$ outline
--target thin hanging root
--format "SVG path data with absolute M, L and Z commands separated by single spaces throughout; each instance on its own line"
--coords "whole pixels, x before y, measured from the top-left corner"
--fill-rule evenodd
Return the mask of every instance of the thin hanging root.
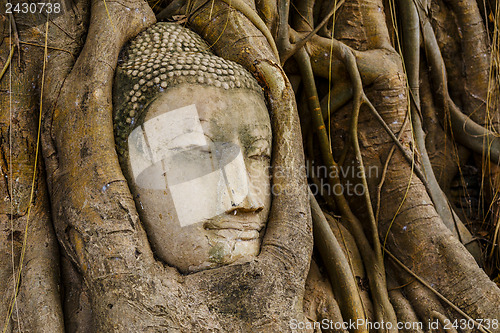
M 71 52 L 67 50 L 60 48 L 48 46 L 46 47 L 51 50 L 56 50 L 64 52 L 70 54 L 73 58 L 74 61 L 76 59 L 74 54 Z M 34 46 L 43 48 L 46 46 L 42 45 L 28 42 L 20 41 L 20 44 L 22 44 Z
M 463 244 L 468 244 L 467 248 L 479 263 L 481 260 L 481 251 L 478 243 L 474 243 L 473 237 L 453 210 L 439 184 L 435 176 L 430 159 L 428 155 L 425 143 L 425 134 L 422 127 L 421 117 L 419 89 L 420 49 L 420 35 L 419 22 L 417 8 L 412 0 L 402 0 L 399 7 L 401 12 L 403 33 L 403 63 L 406 75 L 410 100 L 409 104 L 411 113 L 411 117 L 414 137 L 420 154 L 422 165 L 428 184 L 428 191 L 437 211 L 443 222 Z
M 394 133 L 363 92 L 362 97 L 362 104 L 368 105 L 369 110 L 396 145 L 410 165 L 413 164 L 413 158 L 403 146 Z M 321 104 L 322 106 L 330 104 L 331 109 L 335 110 L 339 108 L 349 101 L 353 94 L 351 85 L 345 85 L 340 89 L 335 91 L 335 96 L 340 96 L 339 100 L 334 100 L 330 103 L 323 100 Z M 353 54 L 357 53 L 337 40 L 333 39 L 332 42 L 332 48 L 336 57 L 340 60 L 345 62 L 344 57 L 345 49 L 350 50 Z M 415 164 L 414 171 L 429 192 L 429 185 L 423 172 L 418 165 Z M 328 114 L 325 111 L 324 118 L 327 118 Z
M 500 254 L 500 241 L 499 237 L 500 227 L 500 220 L 497 219 L 497 223 L 496 224 L 493 238 L 492 242 L 494 245 L 493 244 L 489 257 L 490 255 L 490 259 L 493 258 L 495 252 L 495 248 Z
M 340 57 L 343 61 L 349 74 L 353 88 L 353 109 L 350 128 L 350 136 L 359 166 L 361 170 L 361 178 L 364 189 L 365 187 L 364 196 L 372 231 L 372 238 L 375 249 L 375 254 L 381 265 L 383 265 L 383 259 L 378 230 L 377 219 L 374 214 L 365 173 L 364 166 L 360 149 L 357 131 L 358 119 L 361 105 L 365 103 L 370 106 L 370 110 L 374 110 L 379 117 L 381 118 L 380 116 L 364 93 L 360 74 L 357 66 L 356 59 L 351 50 L 346 47 L 344 47 L 342 51 L 342 56 Z M 395 142 L 400 143 L 399 138 L 395 138 Z M 412 166 L 414 164 L 412 159 Z M 398 135 L 401 136 L 402 132 Z M 387 126 L 388 129 L 392 132 Z
M 279 53 L 272 35 L 264 21 L 260 17 L 253 9 L 242 0 L 219 0 L 227 4 L 230 8 L 234 8 L 247 18 L 250 22 L 254 24 L 257 29 L 264 35 L 270 46 L 277 60 L 279 61 Z M 180 0 L 175 0 L 159 13 L 157 16 L 158 19 L 165 19 L 169 17 L 180 9 L 184 6 L 184 1 Z M 209 0 L 207 0 L 193 10 L 190 11 L 190 15 L 194 13 L 200 8 L 204 6 Z
M 446 69 L 433 29 L 423 9 L 417 6 L 424 39 L 424 44 L 427 58 L 431 68 L 431 75 L 437 86 L 441 87 L 438 94 L 445 111 L 449 111 L 451 130 L 456 141 L 482 156 L 488 156 L 491 161 L 496 164 L 500 164 L 500 139 L 494 133 L 473 121 L 458 108 L 449 95 L 447 81 Z
M 280 59 L 278 50 L 275 43 L 274 39 L 266 24 L 254 10 L 242 0 L 221 0 L 229 6 L 234 8 L 240 12 L 251 22 L 258 28 L 265 37 L 270 45 L 272 50 L 276 57 L 276 61 Z
M 342 300 L 338 303 L 342 306 L 342 314 L 344 319 L 356 321 L 359 320 L 366 320 L 366 316 L 364 312 L 363 304 L 359 295 L 359 291 L 350 266 L 341 248 L 312 192 L 309 190 L 309 197 L 312 215 L 314 237 L 316 245 L 326 265 L 327 271 L 330 278 L 331 284 L 335 291 L 335 295 Z
M 414 165 L 413 157 L 406 151 L 399 140 L 363 92 L 361 92 L 361 103 L 367 105 L 372 114 L 382 126 L 400 150 L 407 161 L 411 164 L 414 171 L 426 188 L 427 192 L 431 197 L 437 208 L 439 208 L 438 212 L 450 230 L 457 230 L 455 233 L 457 237 L 465 244 L 469 244 L 468 249 L 474 256 L 477 261 L 480 257 L 480 252 L 472 241 L 473 241 L 472 237 L 455 213 L 451 210 L 447 200 L 443 193 L 437 184 L 437 180 L 435 181 L 435 185 L 430 184 L 426 175 L 421 170 L 418 165 Z M 419 115 L 415 115 L 412 119 L 420 123 Z M 337 56 L 345 62 L 345 59 L 341 58 L 346 56 L 337 52 Z M 429 172 L 425 171 L 427 175 L 433 175 L 431 167 Z M 335 45 L 334 49 L 338 49 L 340 46 Z M 335 40 L 336 44 L 341 44 Z M 350 56 L 354 59 L 354 54 Z M 343 47 L 350 50 L 347 46 Z M 346 96 L 350 95 L 348 92 Z M 440 205 L 435 204 L 440 203 Z
M 387 249 L 384 251 L 390 256 L 393 261 L 409 274 L 416 279 L 427 288 L 432 291 L 435 295 L 465 318 L 469 321 L 473 322 L 478 330 L 483 333 L 492 333 L 491 331 L 478 322 L 472 318 L 467 314 L 450 301 L 444 296 L 432 287 L 425 281 L 411 270 L 395 256 Z
M 113 29 L 113 31 L 116 31 L 116 27 L 112 19 L 107 6 L 106 1 L 107 0 L 103 0 L 103 1 L 107 15 Z
M 377 187 L 376 206 L 376 211 L 375 216 L 377 225 L 378 225 L 380 208 L 381 196 L 381 192 L 383 185 L 385 182 L 387 171 L 392 157 L 396 148 L 393 144 L 390 150 L 387 158 L 382 172 L 381 179 Z M 402 125 L 397 137 L 398 141 L 399 141 L 403 134 L 409 119 L 408 114 L 407 114 Z
M 47 59 L 48 47 L 47 49 L 48 37 L 49 22 L 47 18 L 45 26 L 45 43 L 42 74 L 41 83 L 41 88 L 39 108 L 37 137 L 35 149 L 35 155 L 32 180 L 28 205 L 23 239 L 22 243 L 20 259 L 19 260 L 17 277 L 15 279 L 16 282 L 13 294 L 3 329 L 2 333 L 5 333 L 9 325 L 15 306 L 17 306 L 17 299 L 21 282 L 24 261 L 26 252 L 28 235 L 31 225 L 30 217 L 32 205 L 34 199 L 37 175 L 38 163 L 40 152 L 40 141 L 42 125 L 43 96 Z M 14 47 L 13 45 L 9 57 L 9 63 L 12 56 Z M 2 71 L 3 76 L 4 71 Z
M 362 104 L 367 105 L 371 113 L 390 137 L 396 145 L 410 165 L 413 164 L 413 157 L 408 153 L 394 133 L 385 121 L 380 115 L 376 109 L 370 101 L 362 91 L 361 100 Z M 333 48 L 337 58 L 345 62 L 345 50 L 348 50 L 354 53 L 349 47 L 336 40 L 333 40 Z M 425 176 L 419 166 L 415 164 L 414 171 L 426 188 L 429 193 L 429 185 Z M 352 94 L 348 89 L 351 89 L 350 85 L 345 87 L 346 90 L 339 92 L 343 99 L 342 103 L 337 106 L 339 107 L 344 104 L 351 98 Z
M 368 106 L 369 110 L 383 128 L 393 141 L 410 165 L 413 165 L 413 170 L 425 187 L 428 194 L 432 197 L 431 193 L 433 192 L 427 179 L 419 165 L 414 165 L 413 158 L 405 148 L 404 148 L 399 140 L 391 129 L 380 115 L 376 109 L 363 93 L 362 102 Z M 342 97 L 337 100 L 338 103 L 334 106 L 337 108 L 343 105 L 351 98 L 352 94 L 350 86 L 346 86 L 342 89 L 334 94 Z M 471 239 L 465 234 L 467 231 L 463 224 L 458 223 L 458 226 L 461 230 L 462 240 L 466 241 L 463 243 L 468 243 L 467 238 L 470 242 Z M 459 221 L 453 211 L 453 217 L 452 221 Z M 467 250 L 477 253 L 477 251 L 469 246 Z M 341 43 L 335 40 L 334 40 L 334 43 L 339 44 Z M 498 141 L 500 145 L 500 140 L 496 139 L 495 142 Z M 448 207 L 447 202 L 445 207 Z M 476 259 L 479 256 L 475 255 Z M 349 49 L 346 45 L 345 48 Z M 335 48 L 339 48 L 336 45 Z M 471 243 L 472 246 L 475 245 Z
M 457 333 L 457 331 L 453 326 L 449 325 L 450 321 L 445 315 L 441 313 L 436 311 L 432 311 L 431 314 L 431 318 L 429 319 L 436 319 L 441 324 L 443 328 L 446 326 L 450 333 Z
M 335 202 L 341 213 L 344 218 L 349 221 L 350 230 L 354 237 L 364 261 L 369 279 L 370 289 L 372 293 L 376 312 L 377 320 L 391 321 L 394 328 L 397 327 L 396 316 L 393 308 L 389 300 L 385 278 L 385 269 L 383 265 L 379 260 L 364 233 L 362 224 L 352 212 L 346 199 L 342 193 L 334 193 Z M 304 47 L 295 54 L 304 82 L 306 92 L 309 96 L 308 101 L 313 119 L 313 123 L 318 135 L 320 147 L 324 162 L 329 170 L 340 170 L 332 155 L 330 144 L 324 123 L 315 85 L 310 59 Z M 334 172 L 334 176 L 327 178 L 332 188 L 339 188 L 341 184 L 338 172 Z
M 321 29 L 343 4 L 346 0 L 340 0 L 323 19 L 317 26 L 302 39 L 296 43 L 290 48 L 283 52 L 282 53 L 281 61 L 281 65 L 285 65 L 283 64 L 300 49 Z
M 298 16 L 304 21 L 297 25 L 302 28 L 306 28 L 301 24 L 305 24 L 311 29 L 313 29 L 314 21 L 314 8 L 316 0 L 302 0 L 304 1 L 297 2 L 289 1 L 290 4 L 293 8 Z M 289 2 L 287 1 L 281 1 L 282 3 Z
M 3 76 L 7 70 L 11 63 L 12 58 L 14 53 L 15 47 L 15 45 L 12 45 L 11 50 L 3 68 L 0 74 L 0 82 L 3 77 Z
M 368 99 L 366 99 L 365 102 L 369 107 L 369 109 L 390 136 L 402 153 L 403 155 L 412 166 L 412 169 L 418 177 L 425 187 L 428 194 L 431 195 L 431 189 L 426 177 L 423 173 L 419 166 L 414 164 L 413 159 L 403 147 L 398 139 L 397 139 L 392 131 Z M 460 236 L 461 235 L 465 235 L 466 230 L 465 225 L 461 228 L 460 223 L 456 223 L 456 214 L 452 211 L 453 222 L 456 227 L 461 229 Z
M 362 102 L 363 90 L 361 78 L 359 73 L 354 55 L 349 51 L 345 51 L 350 53 L 345 59 L 345 63 L 351 79 L 351 82 L 354 87 L 353 100 L 353 108 L 350 127 L 350 137 L 360 169 L 362 184 L 365 190 L 364 192 L 364 196 L 371 225 L 372 238 L 375 254 L 380 264 L 383 264 L 383 260 L 377 224 L 375 218 L 369 192 L 363 161 L 359 144 L 358 133 L 358 122 L 360 109 Z
M 17 25 L 15 21 L 15 19 L 12 13 L 9 13 L 9 21 L 10 19 L 14 40 L 14 44 L 15 44 L 17 48 L 19 53 L 18 62 L 18 66 L 22 65 L 21 64 L 20 47 L 19 33 L 18 35 Z
M 365 95 L 363 92 L 361 98 L 363 104 L 367 105 L 369 108 L 369 110 L 382 127 L 387 133 L 401 152 L 408 162 L 411 164 L 413 163 L 413 157 L 410 155 L 408 153 L 402 145 L 400 141 L 384 120 L 380 115 L 376 109 Z M 335 91 L 335 96 L 341 96 L 337 103 L 331 105 L 331 110 L 332 112 L 336 110 L 346 103 L 351 99 L 353 95 L 352 88 L 350 85 L 345 85 L 343 89 Z M 418 167 L 415 167 L 415 172 L 427 188 L 426 181 L 426 178 L 422 172 Z M 349 49 L 347 46 L 343 45 L 343 47 Z M 322 103 L 323 106 L 327 103 Z M 338 43 L 340 42 L 334 41 Z
M 358 139 L 358 123 L 360 108 L 363 102 L 368 100 L 364 93 L 361 79 L 354 54 L 346 48 L 343 50 L 343 60 L 349 74 L 353 87 L 353 108 L 350 129 L 350 136 L 357 160 L 359 164 L 362 184 L 365 190 L 364 195 L 365 202 L 371 226 L 372 238 L 376 260 L 377 260 L 380 267 L 384 267 L 382 249 L 380 242 L 378 227 L 376 219 L 374 214 L 365 172 L 364 165 Z M 388 294 L 384 293 L 383 296 L 387 295 L 387 299 L 381 299 L 380 302 L 387 302 L 386 307 L 381 310 L 382 314 L 379 314 L 379 309 L 375 309 L 377 316 L 381 316 L 377 320 L 384 319 L 393 322 L 393 324 L 397 322 L 397 318 L 393 308 L 388 298 Z M 382 283 L 386 286 L 385 275 L 380 278 Z

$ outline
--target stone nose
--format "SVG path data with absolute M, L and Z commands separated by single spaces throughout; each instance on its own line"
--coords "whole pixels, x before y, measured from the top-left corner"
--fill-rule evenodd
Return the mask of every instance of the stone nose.
M 236 215 L 241 212 L 242 213 L 257 213 L 263 210 L 264 206 L 263 202 L 259 197 L 257 193 L 250 187 L 247 195 L 241 203 L 237 204 L 233 203 L 232 207 L 226 211 L 227 214 L 231 214 Z

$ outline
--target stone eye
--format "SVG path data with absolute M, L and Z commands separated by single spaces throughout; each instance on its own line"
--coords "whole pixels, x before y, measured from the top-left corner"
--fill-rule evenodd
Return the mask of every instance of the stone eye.
M 271 154 L 270 153 L 270 147 L 268 143 L 265 139 L 261 138 L 259 138 L 251 144 L 247 151 L 247 157 L 253 159 L 263 159 L 261 158 L 269 159 Z

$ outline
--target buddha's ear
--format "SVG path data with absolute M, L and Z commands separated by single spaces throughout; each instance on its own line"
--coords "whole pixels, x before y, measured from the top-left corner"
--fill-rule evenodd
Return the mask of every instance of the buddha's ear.
M 57 57 L 52 57 L 46 79 L 48 90 L 58 98 L 45 109 L 44 150 L 46 154 L 47 176 L 52 205 L 54 224 L 58 238 L 68 254 L 90 284 L 96 276 L 126 272 L 138 269 L 137 265 L 152 261 L 152 255 L 148 248 L 147 238 L 139 222 L 135 206 L 120 168 L 114 146 L 111 97 L 114 71 L 119 53 L 125 42 L 154 21 L 154 16 L 147 3 L 137 0 L 127 1 L 127 6 L 134 10 L 123 10 L 123 4 L 107 2 L 96 0 L 92 2 L 90 25 L 85 44 L 75 63 L 65 62 L 66 72 L 63 76 L 57 68 Z M 145 259 L 137 261 L 139 255 Z
M 266 95 L 272 123 L 273 139 L 272 159 L 273 163 L 273 200 L 268 224 L 262 247 L 261 256 L 270 258 L 273 262 L 278 263 L 277 268 L 285 270 L 289 273 L 295 271 L 296 275 L 302 275 L 305 279 L 309 266 L 313 243 L 311 221 L 302 143 L 297 108 L 292 88 L 271 47 L 263 33 L 248 18 L 238 11 L 234 11 L 221 0 L 204 6 L 191 15 L 189 19 L 190 26 L 202 36 L 212 46 L 215 53 L 240 64 L 252 72 L 263 88 Z M 210 19 L 211 6 L 218 15 Z

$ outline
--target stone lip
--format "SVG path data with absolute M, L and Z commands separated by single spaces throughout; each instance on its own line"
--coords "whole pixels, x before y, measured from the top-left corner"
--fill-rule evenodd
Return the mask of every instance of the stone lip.
M 235 214 L 231 213 L 223 214 L 207 220 L 203 222 L 203 228 L 208 231 L 213 233 L 214 235 L 228 240 L 245 241 L 251 241 L 258 240 L 260 245 L 260 233 L 266 224 L 260 219 L 258 213 L 262 210 L 261 206 L 254 211 L 242 212 L 234 209 Z
M 217 230 L 228 229 L 242 231 L 255 231 L 259 232 L 264 227 L 264 223 L 260 222 L 255 214 L 259 212 L 252 213 L 244 213 L 244 219 L 238 219 L 238 215 L 233 215 L 235 218 L 228 217 L 223 215 L 218 217 L 207 220 L 203 222 L 203 227 L 207 230 Z

